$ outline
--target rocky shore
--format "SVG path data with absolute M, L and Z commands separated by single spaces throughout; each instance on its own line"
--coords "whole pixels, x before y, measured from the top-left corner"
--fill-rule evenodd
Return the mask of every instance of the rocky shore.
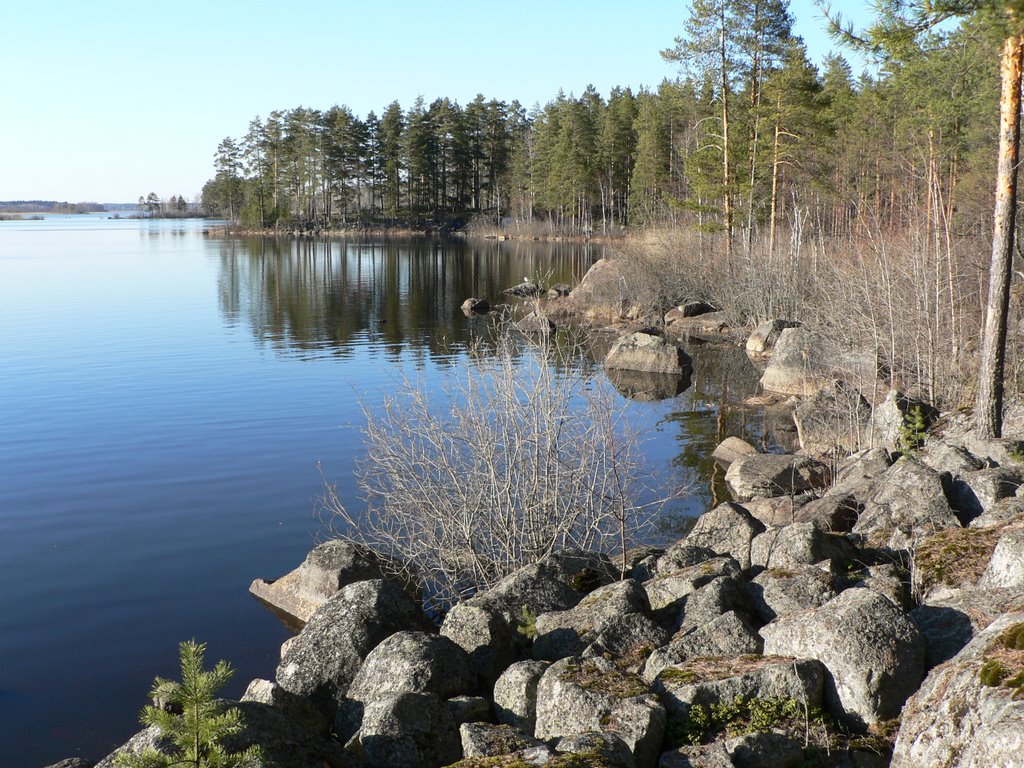
M 1024 765 L 1024 441 L 979 439 L 954 416 L 941 415 L 881 382 L 870 360 L 834 350 L 812 331 L 781 318 L 738 336 L 715 307 L 679 305 L 656 328 L 626 327 L 607 353 L 607 370 L 677 380 L 689 375 L 690 361 L 677 342 L 681 336 L 739 339 L 763 368 L 762 384 L 793 416 L 801 450 L 790 454 L 765 453 L 737 438 L 727 438 L 715 451 L 733 500 L 705 511 L 685 536 L 664 549 L 636 548 L 622 561 L 589 551 L 554 552 L 435 618 L 425 615 L 416 586 L 392 577 L 400 569 L 372 551 L 340 540 L 320 544 L 294 571 L 273 581 L 255 580 L 250 591 L 298 630 L 284 645 L 273 680 L 253 680 L 238 705 L 247 726 L 226 745 L 234 751 L 258 743 L 266 767 L 601 766 L 620 768 L 839 768 L 956 768 Z M 614 264 L 601 261 L 575 290 L 550 297 L 548 319 L 576 315 L 598 324 L 628 314 L 628 307 L 609 307 L 602 279 L 614 284 Z M 136 752 L 161 740 L 151 727 L 117 750 Z M 671 397 L 678 389 L 662 382 L 647 395 Z M 117 751 L 97 765 L 112 767 Z

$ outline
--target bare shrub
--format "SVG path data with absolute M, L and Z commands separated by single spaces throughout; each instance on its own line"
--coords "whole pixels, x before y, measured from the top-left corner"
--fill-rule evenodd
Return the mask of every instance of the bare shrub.
M 962 237 L 913 220 L 903 229 L 864 226 L 862 236 L 831 239 L 812 237 L 800 212 L 795 213 L 772 248 L 764 238 L 752 238 L 749 249 L 738 250 L 728 259 L 718 237 L 677 230 L 651 231 L 626 242 L 614 256 L 628 263 L 624 302 L 656 317 L 683 298 L 703 300 L 721 308 L 735 327 L 752 326 L 763 320 L 778 318 L 803 321 L 841 354 L 853 352 L 876 359 L 878 368 L 897 388 L 944 409 L 973 403 L 977 364 L 977 346 L 987 281 L 986 262 L 976 256 L 989 250 L 980 238 Z M 1009 345 L 1007 365 L 1009 387 L 1024 379 L 1024 355 L 1016 345 Z M 1014 319 L 1024 328 L 1021 303 L 1015 293 Z M 873 402 L 873 393 L 864 393 Z
M 895 387 L 946 409 L 972 402 L 976 370 L 976 340 L 980 333 L 983 279 L 978 264 L 970 259 L 980 244 L 969 241 L 953 245 L 947 253 L 936 253 L 922 233 L 912 228 L 902 232 L 876 233 L 870 237 L 837 244 L 826 266 L 831 274 L 822 282 L 826 286 L 818 300 L 810 303 L 808 314 L 818 327 L 825 328 L 846 346 L 874 351 Z
M 610 384 L 591 365 L 581 365 L 575 343 L 558 349 L 555 338 L 545 335 L 526 341 L 502 324 L 491 342 L 472 347 L 464 364 L 447 371 L 439 391 L 431 391 L 420 381 L 404 379 L 396 395 L 387 396 L 378 412 L 365 408 L 367 455 L 358 468 L 359 485 L 369 501 L 365 516 L 349 513 L 329 485 L 323 503 L 343 538 L 365 544 L 400 562 L 421 582 L 433 608 L 442 608 L 491 585 L 513 571 L 559 549 L 573 547 L 623 553 L 632 537 L 651 523 L 656 507 L 641 502 L 640 440 L 635 428 L 623 419 Z
M 653 230 L 620 246 L 612 257 L 629 262 L 628 279 L 624 299 L 638 315 L 659 316 L 667 309 L 685 300 L 701 300 L 723 309 L 734 326 L 754 325 L 763 320 L 779 317 L 797 319 L 802 316 L 810 298 L 815 293 L 818 255 L 805 247 L 802 226 L 797 222 L 790 236 L 782 241 L 785 247 L 770 251 L 764 241 L 754 241 L 749 253 L 727 258 L 719 237 L 687 230 Z

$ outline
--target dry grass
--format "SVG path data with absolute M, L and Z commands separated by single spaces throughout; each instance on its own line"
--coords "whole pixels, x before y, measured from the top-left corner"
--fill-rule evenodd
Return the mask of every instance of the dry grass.
M 659 679 L 670 683 L 693 684 L 721 680 L 754 672 L 770 664 L 789 663 L 793 661 L 791 657 L 752 655 L 697 657 L 666 668 L 658 675 Z
M 919 547 L 914 557 L 914 582 L 923 595 L 936 586 L 944 585 L 954 587 L 976 583 L 986 568 L 1002 533 L 1000 528 L 977 529 L 963 528 L 954 528 L 941 531 L 925 539 Z
M 586 660 L 580 665 L 570 665 L 562 675 L 562 679 L 576 684 L 585 690 L 603 693 L 622 699 L 635 697 L 650 693 L 650 689 L 638 675 L 626 672 L 616 668 L 604 670 L 592 661 Z
M 895 387 L 946 410 L 973 403 L 983 299 L 987 286 L 986 263 L 977 256 L 989 249 L 982 239 L 954 239 L 937 247 L 934 234 L 914 225 L 901 231 L 879 230 L 862 237 L 831 240 L 811 237 L 797 221 L 770 253 L 763 238 L 755 240 L 749 253 L 740 248 L 727 259 L 720 237 L 681 230 L 650 230 L 627 237 L 613 255 L 630 263 L 627 304 L 635 316 L 656 317 L 683 299 L 700 299 L 723 308 L 734 327 L 751 326 L 764 319 L 781 318 L 803 321 L 838 348 L 873 354 Z M 1011 345 L 1007 362 L 1008 389 L 1024 381 L 1024 350 Z M 1011 306 L 1011 332 L 1024 322 L 1023 303 L 1016 294 Z

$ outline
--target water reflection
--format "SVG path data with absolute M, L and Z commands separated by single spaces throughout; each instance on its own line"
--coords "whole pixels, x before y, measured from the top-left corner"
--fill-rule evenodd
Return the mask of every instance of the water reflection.
M 460 307 L 467 297 L 485 298 L 493 304 L 504 301 L 503 290 L 529 277 L 539 277 L 545 286 L 558 282 L 576 284 L 601 250 L 577 244 L 523 242 L 479 243 L 421 238 L 369 241 L 252 238 L 222 241 L 220 253 L 219 303 L 227 324 L 248 328 L 256 339 L 285 357 L 348 359 L 361 352 L 401 367 L 410 363 L 449 365 L 476 343 L 476 353 L 487 354 L 488 317 L 465 316 Z M 690 342 L 684 346 L 694 362 L 690 378 L 659 377 L 618 372 L 610 377 L 631 417 L 650 426 L 654 435 L 648 452 L 653 463 L 665 462 L 673 485 L 687 488 L 686 498 L 676 506 L 674 518 L 693 516 L 728 498 L 722 472 L 710 456 L 716 445 L 727 436 L 739 436 L 769 451 L 786 444 L 788 437 L 767 420 L 763 410 L 746 407 L 742 402 L 757 391 L 759 374 L 739 345 Z M 587 357 L 578 355 L 578 337 L 561 331 L 553 336 L 556 365 L 599 365 L 613 336 L 593 333 L 586 341 Z M 652 466 L 652 475 L 667 471 Z
M 219 287 L 221 310 L 229 324 L 248 324 L 256 338 L 284 354 L 303 356 L 327 352 L 344 357 L 351 354 L 353 346 L 370 345 L 384 350 L 390 360 L 398 361 L 406 350 L 426 352 L 431 358 L 446 358 L 454 348 L 464 348 L 473 334 L 475 318 L 467 320 L 459 308 L 469 296 L 486 298 L 493 304 L 502 300 L 502 290 L 521 281 L 524 276 L 540 276 L 546 284 L 577 281 L 600 253 L 589 245 L 514 242 L 471 244 L 459 241 L 418 238 L 372 242 L 255 238 L 223 241 Z
M 691 343 L 686 349 L 693 359 L 692 390 L 688 393 L 687 408 L 675 410 L 666 417 L 666 421 L 676 426 L 675 435 L 677 453 L 672 460 L 675 466 L 684 467 L 702 481 L 695 484 L 693 492 L 699 508 L 704 510 L 731 499 L 724 481 L 724 469 L 711 458 L 712 451 L 725 437 L 736 436 L 748 441 L 763 451 L 775 451 L 781 448 L 792 448 L 791 419 L 773 419 L 764 409 L 748 407 L 743 401 L 758 391 L 760 372 L 754 367 L 742 348 L 736 345 Z

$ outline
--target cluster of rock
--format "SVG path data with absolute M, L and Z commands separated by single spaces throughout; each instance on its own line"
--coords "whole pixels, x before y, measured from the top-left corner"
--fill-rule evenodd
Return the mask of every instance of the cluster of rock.
M 1016 495 L 1024 480 L 1020 468 L 990 466 L 962 448 L 938 442 L 916 455 L 893 456 L 882 448 L 861 452 L 832 467 L 805 456 L 764 454 L 732 437 L 716 450 L 735 500 L 702 514 L 685 537 L 666 549 L 637 549 L 621 564 L 599 553 L 558 552 L 505 578 L 494 587 L 452 607 L 439 626 L 425 615 L 412 585 L 389 578 L 391 563 L 357 545 L 334 541 L 318 546 L 298 569 L 274 582 L 254 581 L 252 592 L 303 626 L 284 646 L 274 680 L 253 680 L 240 704 L 249 727 L 231 746 L 262 744 L 266 766 L 617 766 L 641 768 L 688 766 L 974 766 L 1017 765 L 1024 746 L 1024 649 L 1000 646 L 1007 632 L 1024 626 L 1024 500 Z M 708 726 L 707 716 L 738 705 L 752 709 L 765 703 L 804 714 L 801 723 L 722 722 Z M 121 748 L 135 750 L 159 740 L 149 729 Z M 981 673 L 994 659 L 1007 667 L 1001 678 Z M 812 724 L 829 723 L 817 737 Z

